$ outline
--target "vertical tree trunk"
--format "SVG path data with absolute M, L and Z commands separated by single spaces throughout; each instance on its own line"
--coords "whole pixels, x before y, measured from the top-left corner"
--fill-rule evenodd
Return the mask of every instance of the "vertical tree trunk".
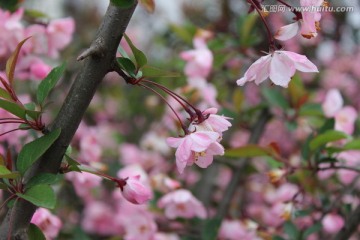
M 102 23 L 93 42 L 87 52 L 89 54 L 83 56 L 85 60 L 83 66 L 73 84 L 58 115 L 49 129 L 50 131 L 54 129 L 61 128 L 61 134 L 59 138 L 43 156 L 40 160 L 36 167 L 32 168 L 27 177 L 27 179 L 41 172 L 57 173 L 59 169 L 63 156 L 77 129 L 87 108 L 104 76 L 112 69 L 118 45 L 134 11 L 137 4 L 136 0 L 134 4 L 131 8 L 124 9 L 116 7 L 110 4 L 105 15 Z M 0 240 L 13 239 L 18 239 L 20 240 L 27 239 L 27 230 L 32 217 L 36 209 L 35 205 L 23 200 L 18 200 L 15 206 L 9 210 L 0 227 Z

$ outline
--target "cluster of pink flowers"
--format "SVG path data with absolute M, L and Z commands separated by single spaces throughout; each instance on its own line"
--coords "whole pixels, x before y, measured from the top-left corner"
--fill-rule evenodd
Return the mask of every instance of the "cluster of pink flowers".
M 322 105 L 323 110 L 326 117 L 333 118 L 335 119 L 335 130 L 339 130 L 348 134 L 352 134 L 354 131 L 354 125 L 357 118 L 358 114 L 355 108 L 351 106 L 343 106 L 343 99 L 339 90 L 337 89 L 330 89 L 327 93 L 324 101 Z
M 78 209 L 70 207 L 60 214 L 70 222 L 62 222 L 49 211 L 40 208 L 35 214 L 32 221 L 42 230 L 48 239 L 55 239 L 62 227 L 66 232 L 72 223 L 81 225 L 85 232 L 103 237 L 120 236 L 126 240 L 180 240 L 182 233 L 191 233 L 187 225 L 193 217 L 202 220 L 212 219 L 215 215 L 215 208 L 221 201 L 234 173 L 227 162 L 220 159 L 215 171 L 211 194 L 206 206 L 196 197 L 201 195 L 188 190 L 208 177 L 201 178 L 202 169 L 186 168 L 195 164 L 201 168 L 207 168 L 214 162 L 214 157 L 224 155 L 223 135 L 232 125 L 229 118 L 217 113 L 225 105 L 229 111 L 241 109 L 236 104 L 218 96 L 217 90 L 210 80 L 213 72 L 214 55 L 208 43 L 213 36 L 211 32 L 200 31 L 195 34 L 193 41 L 194 48 L 180 53 L 180 58 L 186 61 L 184 71 L 187 78 L 187 87 L 167 92 L 169 96 L 167 103 L 174 108 L 167 112 L 163 121 L 146 125 L 144 118 L 131 116 L 131 124 L 118 109 L 118 99 L 100 95 L 95 96 L 93 104 L 97 107 L 94 119 L 97 125 L 93 126 L 82 123 L 76 135 L 72 153 L 78 161 L 98 171 L 116 175 L 112 180 L 117 184 L 115 188 L 101 186 L 103 178 L 87 172 L 66 174 L 66 180 L 74 186 L 75 194 L 79 196 L 84 206 L 83 214 L 78 214 Z M 266 124 L 258 145 L 272 151 L 272 156 L 253 158 L 248 164 L 249 171 L 242 169 L 242 182 L 230 201 L 228 213 L 222 220 L 217 239 L 224 240 L 236 240 L 241 239 L 258 240 L 277 235 L 286 238 L 283 228 L 285 222 L 291 222 L 302 233 L 321 222 L 323 235 L 335 235 L 345 224 L 345 215 L 341 204 L 356 205 L 360 202 L 357 197 L 347 193 L 340 195 L 329 213 L 319 195 L 332 202 L 341 187 L 359 189 L 358 172 L 349 168 L 360 168 L 360 151 L 350 150 L 332 154 L 322 151 L 319 155 L 338 159 L 335 163 L 318 163 L 316 157 L 303 160 L 301 145 L 315 129 L 312 123 L 291 101 L 287 110 L 272 108 L 273 119 Z M 38 57 L 45 55 L 54 59 L 69 42 L 74 28 L 72 20 L 66 19 L 51 21 L 47 26 L 33 25 L 25 28 L 19 22 L 23 13 L 20 9 L 13 14 L 0 12 L 0 19 L 5 19 L 0 24 L 0 30 L 9 31 L 9 36 L 22 38 L 31 33 L 33 36 L 22 52 L 17 77 L 22 78 L 38 79 L 51 69 Z M 262 102 L 258 86 L 269 78 L 274 85 L 287 88 L 296 71 L 307 73 L 319 72 L 317 66 L 304 55 L 278 48 L 275 44 L 270 47 L 270 52 L 253 63 L 236 83 L 241 86 L 248 82 L 254 81 L 256 85 L 247 84 L 246 91 L 237 88 L 251 108 Z M 356 100 L 356 78 L 351 81 L 339 71 L 334 78 L 332 69 L 325 78 L 331 78 L 331 83 L 320 82 L 326 90 L 315 93 L 315 98 L 322 103 L 323 116 L 320 109 L 314 122 L 335 118 L 335 130 L 351 135 L 355 133 L 359 104 L 346 102 L 353 96 Z M 279 29 L 272 40 L 289 41 L 283 45 L 289 50 L 289 42 L 300 32 L 305 41 L 319 37 L 319 20 L 325 16 L 315 11 L 295 12 L 294 22 Z M 233 125 L 246 126 L 233 134 L 229 144 L 231 148 L 243 147 L 249 140 L 251 128 L 246 121 L 240 120 Z M 178 119 L 184 132 L 184 136 L 164 138 L 172 131 L 177 131 L 179 126 L 167 117 L 174 113 L 182 116 L 189 113 L 189 124 L 185 125 Z M 0 36 L 0 60 L 15 48 L 4 36 Z M 132 131 L 144 126 L 150 129 L 142 138 L 139 145 L 130 142 Z M 299 0 L 302 7 L 325 5 L 325 0 Z M 233 59 L 224 66 L 236 69 L 235 74 L 240 70 L 241 61 Z M 351 139 L 351 138 L 326 145 L 341 149 Z M 311 103 L 313 95 L 304 90 L 303 99 L 306 103 Z M 321 235 L 315 232 L 306 238 L 309 240 L 318 240 Z M 179 95 L 184 93 L 193 94 L 188 102 Z M 298 97 L 293 89 L 289 89 L 287 98 Z M 360 73 L 356 65 L 351 71 L 358 77 Z M 324 187 L 321 180 L 328 180 L 334 176 L 337 181 L 328 181 Z M 339 64 L 334 60 L 336 66 L 343 71 L 345 63 Z M 6 140 L 11 144 L 16 144 L 16 138 Z M 5 153 L 5 148 L 0 145 L 0 153 Z M 175 148 L 175 164 L 171 148 Z M 114 121 L 120 115 L 120 124 Z M 146 104 L 158 105 L 149 100 Z M 304 81 L 311 81 L 305 74 Z M 294 49 L 301 47 L 295 43 Z M 119 156 L 118 162 L 112 161 Z M 304 211 L 304 216 L 297 216 Z M 314 177 L 308 178 L 310 172 Z
M 2 33 L 0 37 L 0 62 L 6 60 L 15 49 L 18 43 L 24 39 L 31 36 L 31 39 L 25 43 L 21 51 L 15 74 L 15 78 L 24 80 L 28 79 L 35 80 L 43 79 L 49 72 L 52 67 L 43 61 L 42 57 L 59 58 L 59 51 L 65 48 L 71 41 L 75 27 L 74 20 L 71 18 L 67 18 L 52 20 L 46 25 L 36 24 L 25 26 L 22 21 L 24 13 L 24 9 L 20 8 L 16 12 L 12 13 L 0 9 L 0 30 Z

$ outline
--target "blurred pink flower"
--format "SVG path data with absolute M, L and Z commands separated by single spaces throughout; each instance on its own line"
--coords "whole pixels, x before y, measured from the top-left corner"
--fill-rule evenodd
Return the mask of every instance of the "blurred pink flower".
M 143 204 L 150 200 L 152 195 L 151 190 L 147 187 L 141 182 L 140 181 L 140 175 L 135 175 L 137 176 L 132 176 L 125 179 L 126 183 L 125 185 L 121 187 L 122 193 L 125 199 L 132 203 L 137 204 Z
M 51 67 L 45 63 L 44 63 L 42 59 L 33 55 L 27 55 L 27 56 L 20 58 L 15 72 L 18 79 L 25 80 L 41 80 L 45 78 L 50 71 Z
M 226 219 L 222 221 L 221 226 L 219 230 L 219 233 L 218 238 L 221 240 L 230 240 L 249 239 L 254 240 L 261 239 L 256 236 L 256 231 L 250 229 L 244 224 L 238 220 L 226 220 Z
M 193 44 L 194 44 L 195 49 L 186 51 L 180 53 L 180 57 L 184 60 L 188 62 L 187 63 L 185 67 L 185 74 L 189 77 L 202 77 L 206 78 L 209 74 L 211 70 L 213 62 L 213 57 L 212 53 L 207 47 L 205 40 L 202 38 L 194 38 Z
M 326 215 L 325 216 L 322 221 L 322 224 L 324 229 L 327 233 L 334 234 L 338 232 L 344 225 L 344 218 L 339 215 L 334 213 L 330 213 Z
M 356 109 L 350 106 L 345 106 L 345 107 L 338 111 L 335 115 L 335 130 L 342 131 L 345 133 L 350 134 L 350 135 L 354 132 L 355 122 L 358 116 Z
M 147 240 L 154 240 L 154 237 L 157 231 L 157 226 L 155 222 L 153 214 L 152 214 L 148 211 L 142 210 L 138 210 L 136 211 L 132 211 L 133 212 L 131 215 L 131 211 L 124 214 L 126 214 L 126 219 L 124 219 L 124 223 L 123 223 L 125 230 L 126 233 L 124 237 L 125 240 L 140 240 L 138 239 Z M 118 213 L 123 215 L 123 212 Z
M 95 127 L 86 127 L 86 131 L 83 131 L 80 137 L 80 153 L 79 158 L 82 162 L 89 163 L 96 162 L 100 162 L 102 153 L 103 152 L 102 148 L 100 144 L 99 135 L 98 129 Z
M 254 81 L 258 85 L 269 77 L 271 81 L 275 84 L 283 87 L 287 87 L 292 77 L 295 73 L 296 69 L 303 72 L 318 72 L 317 68 L 312 62 L 308 60 L 306 56 L 298 54 L 293 52 L 277 50 L 266 56 L 262 57 L 252 64 L 241 79 L 237 80 L 237 84 L 241 86 L 247 82 Z
M 48 51 L 47 41 L 48 41 L 46 33 L 46 27 L 42 25 L 36 24 L 28 26 L 25 30 L 24 33 L 26 37 L 30 37 L 31 35 L 31 38 L 27 40 L 22 49 L 27 53 L 30 54 L 30 53 L 41 54 L 46 55 Z
M 86 204 L 84 209 L 82 222 L 82 226 L 86 231 L 90 233 L 94 233 L 107 236 L 108 235 L 123 234 L 124 230 L 120 224 L 122 224 L 116 219 L 117 215 L 113 213 L 115 213 L 114 209 L 112 209 L 110 205 L 103 202 L 97 201 L 93 201 Z
M 42 62 L 38 62 L 31 65 L 30 68 L 31 79 L 38 79 L 42 80 L 43 79 L 48 75 L 51 70 L 51 67 L 48 65 Z
M 172 191 L 181 187 L 181 183 L 177 181 L 162 173 L 160 173 L 151 177 L 151 184 L 155 190 L 165 193 Z
M 155 234 L 154 239 L 155 240 L 180 240 L 180 238 L 177 234 L 171 233 L 165 233 L 159 232 Z
M 334 117 L 337 112 L 343 107 L 343 99 L 339 90 L 337 89 L 330 89 L 327 93 L 325 97 L 325 99 L 322 105 L 322 108 L 326 117 Z
M 101 185 L 102 178 L 96 175 L 90 173 L 84 172 L 78 173 L 80 172 L 70 172 L 66 174 L 65 175 L 66 179 L 70 181 L 73 185 L 75 189 L 76 194 L 81 197 L 82 197 L 85 202 L 91 201 L 92 199 L 92 190 L 97 187 Z
M 180 189 L 169 193 L 163 196 L 158 202 L 158 208 L 165 208 L 165 216 L 170 219 L 174 219 L 178 217 L 187 218 L 199 217 L 203 219 L 206 218 L 206 212 L 205 208 L 201 202 L 193 196 L 191 192 L 184 189 Z
M 71 18 L 62 18 L 64 19 L 59 19 L 50 21 L 49 25 L 48 25 L 46 30 L 48 38 L 48 55 L 51 57 L 58 57 L 59 54 L 58 51 L 63 49 L 70 43 L 72 39 L 72 35 L 75 29 L 75 23 L 73 19 Z
M 47 239 L 54 239 L 58 236 L 59 232 L 62 227 L 62 223 L 60 219 L 55 215 L 52 214 L 49 210 L 42 208 L 38 208 L 34 214 L 30 222 L 38 226 L 42 231 Z
M 351 167 L 357 169 L 360 167 L 360 151 L 354 150 L 348 150 L 350 151 L 345 151 L 340 153 L 337 158 L 341 161 L 340 162 L 341 166 Z M 344 169 L 338 169 L 337 172 L 338 177 L 341 183 L 348 185 L 352 183 L 356 178 L 359 174 L 355 171 Z

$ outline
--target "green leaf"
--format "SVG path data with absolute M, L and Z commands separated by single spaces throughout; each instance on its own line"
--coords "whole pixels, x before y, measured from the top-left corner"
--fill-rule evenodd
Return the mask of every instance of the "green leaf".
M 306 240 L 308 237 L 310 235 L 321 230 L 322 228 L 322 224 L 320 223 L 315 223 L 315 224 L 308 228 L 303 232 L 303 236 L 302 239 Z
M 16 9 L 19 2 L 19 0 L 1 0 L 0 3 L 0 8 L 3 9 L 10 10 L 8 11 L 14 12 Z
M 271 88 L 262 88 L 262 93 L 265 98 L 270 104 L 271 105 L 280 107 L 285 110 L 290 108 L 288 101 L 283 95 L 283 93 L 279 90 Z
M 18 56 L 20 52 L 21 48 L 23 45 L 30 37 L 27 38 L 23 40 L 19 43 L 18 44 L 15 50 L 7 61 L 6 64 L 6 75 L 8 78 L 10 85 L 12 85 L 13 84 L 15 67 L 17 62 Z
M 29 17 L 32 18 L 37 19 L 41 18 L 45 18 L 49 19 L 49 16 L 43 12 L 33 9 L 25 9 L 25 13 L 24 14 Z
M 284 226 L 284 231 L 290 238 L 288 239 L 293 240 L 297 240 L 299 237 L 300 232 L 299 231 L 295 225 L 291 222 L 287 221 L 286 223 L 285 221 L 283 228 Z
M 58 175 L 47 173 L 40 173 L 29 180 L 29 181 L 26 185 L 26 189 L 28 189 L 33 187 L 36 185 L 45 184 L 49 185 L 53 184 L 59 180 L 59 179 Z
M 254 30 L 254 27 L 256 24 L 258 16 L 257 14 L 247 14 L 249 15 L 242 16 L 239 20 L 239 35 L 243 37 L 240 38 L 240 42 L 242 46 L 246 47 L 251 45 L 252 36 L 254 36 L 252 34 Z
M 299 115 L 302 116 L 322 116 L 324 115 L 323 112 L 321 105 L 317 103 L 307 103 L 303 105 L 302 105 L 299 111 Z
M 175 77 L 180 77 L 181 75 L 179 73 L 175 72 L 171 72 L 160 69 L 155 67 L 149 66 L 147 65 L 142 68 L 143 76 L 148 77 L 168 77 L 166 78 Z
M 135 4 L 135 0 L 111 0 L 111 3 L 121 8 L 129 8 Z
M 224 156 L 227 157 L 252 157 L 263 156 L 267 156 L 271 155 L 269 149 L 252 144 L 251 144 L 240 147 L 226 150 Z
M 17 168 L 20 172 L 22 176 L 30 166 L 42 156 L 45 152 L 55 141 L 59 136 L 61 131 L 60 129 L 56 129 L 48 134 L 41 137 L 29 143 L 28 143 L 23 147 L 18 156 L 16 164 L 17 164 Z
M 36 106 L 36 104 L 31 102 L 31 103 L 24 104 L 24 106 L 26 109 L 26 115 L 30 116 L 32 119 L 36 120 L 40 117 L 41 113 L 42 112 L 36 111 L 35 112 Z
M 147 64 L 147 58 L 145 54 L 137 48 L 134 45 L 130 39 L 125 33 L 124 36 L 127 42 L 131 49 L 136 61 L 137 65 L 137 69 L 139 69 L 145 65 Z
M 16 195 L 23 199 L 24 199 L 30 202 L 39 207 L 43 207 L 45 208 L 52 209 L 55 207 L 56 203 L 56 196 L 54 190 L 48 185 L 43 184 L 41 185 L 36 185 L 33 187 L 26 190 L 24 194 L 18 193 Z
M 31 240 L 46 240 L 46 238 L 43 233 L 39 227 L 32 223 L 30 223 L 30 225 L 28 229 L 28 239 Z
M 351 137 L 343 132 L 334 130 L 329 130 L 325 132 L 321 134 L 320 134 L 310 141 L 309 146 L 312 151 L 321 147 L 330 142 L 337 141 L 343 139 Z
M 203 228 L 201 236 L 202 236 L 201 240 L 216 240 L 217 238 L 218 233 L 222 220 L 219 218 L 212 218 L 214 219 L 209 219 L 205 220 L 204 228 Z
M 271 240 L 285 240 L 285 239 L 279 236 L 275 236 L 271 238 L 273 239 Z
M 356 139 L 354 140 L 353 140 L 345 144 L 343 148 L 346 150 L 360 150 L 360 139 Z
M 326 120 L 324 124 L 321 127 L 318 132 L 320 134 L 321 134 L 329 130 L 333 130 L 335 127 L 335 119 L 333 118 Z
M 126 58 L 130 58 L 126 52 L 121 45 L 119 45 L 117 50 L 118 54 L 119 52 L 121 56 Z
M 66 63 L 64 63 L 60 66 L 56 67 L 53 69 L 52 70 L 39 85 L 37 91 L 37 100 L 40 105 L 42 105 L 44 101 L 47 97 L 50 92 L 54 87 L 63 74 L 65 70 L 66 66 Z
M 70 169 L 71 171 L 82 172 L 80 168 L 77 166 L 82 165 L 75 160 L 69 156 L 67 155 L 65 155 L 66 160 L 70 167 Z
M 1 108 L 18 117 L 22 119 L 25 119 L 26 117 L 26 110 L 17 104 L 16 103 L 1 99 L 0 100 L 0 108 Z
M 4 165 L 0 165 L 0 178 L 5 178 L 14 179 L 20 176 L 18 172 L 12 172 L 5 167 Z
M 8 188 L 8 186 L 4 183 L 0 182 L 0 189 L 5 190 L 9 189 Z
M 10 95 L 4 88 L 0 87 L 0 98 L 6 99 L 7 100 L 11 100 L 12 99 Z
M 136 69 L 136 68 L 134 64 L 129 58 L 119 57 L 118 56 L 117 60 L 121 68 L 131 76 L 134 77 L 137 75 L 135 73 Z

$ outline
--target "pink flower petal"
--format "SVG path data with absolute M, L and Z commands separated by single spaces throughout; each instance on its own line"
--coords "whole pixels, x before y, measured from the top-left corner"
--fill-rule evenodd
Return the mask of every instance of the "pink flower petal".
M 299 22 L 294 22 L 294 23 L 281 27 L 276 33 L 274 37 L 279 40 L 281 41 L 285 41 L 290 39 L 294 37 L 298 33 L 299 29 Z

